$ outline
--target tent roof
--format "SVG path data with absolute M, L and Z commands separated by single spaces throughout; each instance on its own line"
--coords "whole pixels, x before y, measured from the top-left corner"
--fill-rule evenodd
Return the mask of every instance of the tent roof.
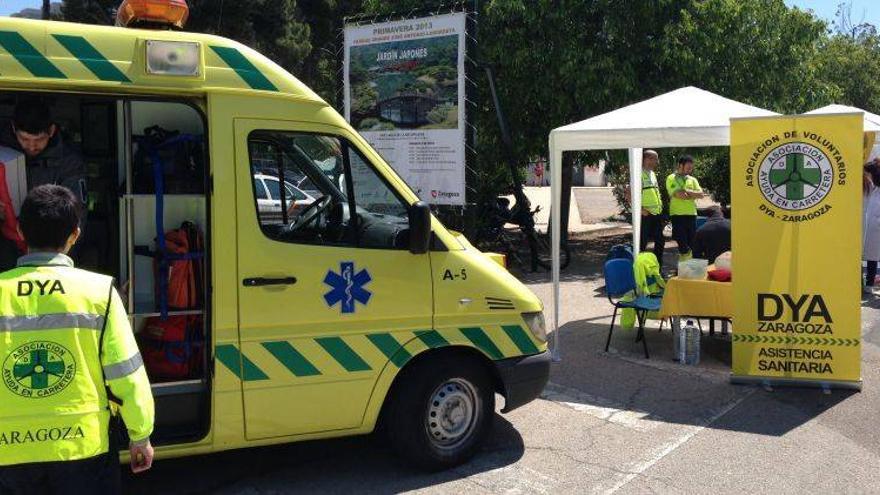
M 818 108 L 806 113 L 809 114 L 824 114 L 847 113 L 853 113 L 864 112 L 864 132 L 876 132 L 880 131 L 880 116 L 852 106 L 836 104 L 832 104 L 824 107 Z
M 776 113 L 729 99 L 695 87 L 684 87 L 592 118 L 555 129 L 551 134 L 557 148 L 565 150 L 637 148 L 650 147 L 724 146 L 729 145 L 729 127 L 731 118 L 771 116 Z

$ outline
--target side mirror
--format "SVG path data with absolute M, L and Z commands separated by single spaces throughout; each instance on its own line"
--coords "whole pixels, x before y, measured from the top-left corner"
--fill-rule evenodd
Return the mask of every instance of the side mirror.
M 408 210 L 409 228 L 410 236 L 409 251 L 413 254 L 423 254 L 429 251 L 431 236 L 431 214 L 429 205 L 423 201 L 418 201 L 409 206 Z

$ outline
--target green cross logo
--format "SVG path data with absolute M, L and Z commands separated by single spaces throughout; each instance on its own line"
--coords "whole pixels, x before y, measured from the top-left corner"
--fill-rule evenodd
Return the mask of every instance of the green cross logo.
M 25 344 L 12 351 L 5 359 L 2 370 L 2 378 L 4 383 L 11 391 L 20 396 L 30 398 L 41 398 L 56 394 L 68 386 L 75 376 L 76 366 L 71 353 L 64 347 L 54 342 L 44 341 L 38 341 Z
M 758 175 L 758 184 L 761 194 L 774 207 L 792 211 L 799 211 L 814 208 L 821 204 L 830 192 L 832 186 L 834 173 L 830 159 L 821 149 L 807 143 L 794 142 L 781 145 L 769 152 L 761 163 Z
M 63 361 L 50 359 L 48 350 L 38 350 L 30 352 L 30 356 L 28 362 L 13 365 L 13 373 L 16 379 L 21 383 L 30 380 L 30 388 L 35 389 L 43 389 L 48 388 L 50 377 L 56 381 L 61 378 L 65 368 Z
M 799 153 L 796 153 L 785 156 L 785 169 L 774 169 L 770 171 L 769 178 L 770 182 L 774 189 L 778 189 L 785 185 L 785 191 L 784 196 L 790 200 L 801 200 L 805 198 L 805 186 L 809 186 L 813 188 L 818 188 L 821 180 L 821 171 L 817 168 L 806 168 L 804 164 L 805 160 L 805 155 Z

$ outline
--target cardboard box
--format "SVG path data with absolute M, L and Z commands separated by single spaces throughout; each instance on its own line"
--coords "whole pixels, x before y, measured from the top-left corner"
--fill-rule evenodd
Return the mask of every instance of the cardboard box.
M 16 216 L 19 216 L 20 207 L 28 191 L 27 186 L 26 163 L 26 159 L 24 154 L 11 148 L 0 146 L 0 163 L 5 164 L 6 179 L 8 190 Z

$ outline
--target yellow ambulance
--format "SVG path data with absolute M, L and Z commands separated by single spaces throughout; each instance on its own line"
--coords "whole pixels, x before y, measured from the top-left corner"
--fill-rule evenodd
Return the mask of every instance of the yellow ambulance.
M 119 13 L 130 25 L 140 21 L 140 29 L 0 18 L 0 139 L 17 104 L 39 97 L 51 110 L 59 138 L 81 155 L 87 175 L 83 194 L 89 209 L 82 242 L 73 255 L 79 265 L 116 276 L 150 374 L 157 406 L 157 421 L 153 439 L 159 459 L 254 446 L 365 434 L 381 426 L 401 457 L 434 470 L 466 461 L 484 440 L 494 415 L 496 393 L 503 396 L 503 413 L 536 399 L 548 379 L 549 360 L 541 301 L 497 262 L 442 225 L 397 174 L 335 110 L 289 73 L 257 52 L 230 39 L 169 29 L 187 17 L 174 0 L 127 0 Z M 184 223 L 203 231 L 203 246 L 189 245 L 190 257 L 160 259 L 170 241 L 162 235 Z M 192 270 L 189 304 L 168 293 L 168 279 L 178 266 Z M 173 341 L 173 325 L 185 328 L 186 338 Z

